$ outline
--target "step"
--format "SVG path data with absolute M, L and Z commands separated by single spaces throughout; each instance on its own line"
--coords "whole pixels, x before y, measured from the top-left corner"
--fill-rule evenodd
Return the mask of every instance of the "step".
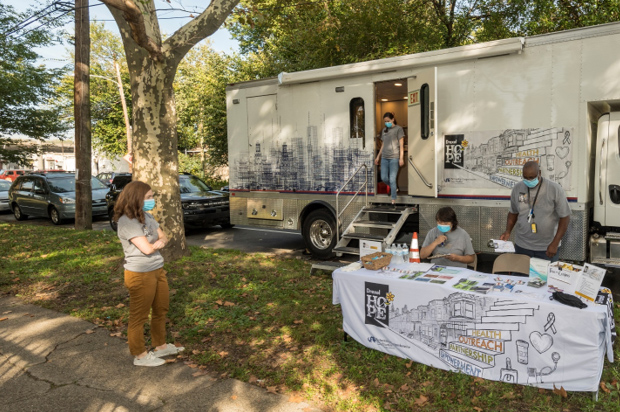
M 391 229 L 396 226 L 396 222 L 387 222 L 377 221 L 365 220 L 361 220 L 359 221 L 353 222 L 353 226 L 356 227 L 379 228 L 384 229 Z
M 338 253 L 343 253 L 357 255 L 360 253 L 359 248 L 349 247 L 334 247 L 333 250 L 333 252 Z
M 385 205 L 387 206 L 379 206 L 365 207 L 364 206 L 363 211 L 367 213 L 380 213 L 397 214 L 401 214 L 407 210 L 409 208 L 406 206 L 397 206 L 393 207 L 389 205 Z
M 347 233 L 343 234 L 342 238 L 351 239 L 363 239 L 370 240 L 383 241 L 385 238 L 385 236 L 360 233 Z

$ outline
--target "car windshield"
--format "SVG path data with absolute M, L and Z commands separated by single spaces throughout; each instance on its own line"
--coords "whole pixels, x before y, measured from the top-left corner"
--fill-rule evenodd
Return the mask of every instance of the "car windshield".
M 12 183 L 4 180 L 0 180 L 0 191 L 8 191 Z
M 179 179 L 180 187 L 180 193 L 188 193 L 203 192 L 211 190 L 209 186 L 208 186 L 198 178 L 194 176 L 190 176 L 186 177 L 182 177 Z
M 56 193 L 60 193 L 75 192 L 75 176 L 70 176 L 72 177 L 67 177 L 48 179 L 48 183 L 52 192 Z M 93 190 L 100 189 L 108 189 L 102 182 L 97 179 L 93 177 L 91 180 L 91 186 Z

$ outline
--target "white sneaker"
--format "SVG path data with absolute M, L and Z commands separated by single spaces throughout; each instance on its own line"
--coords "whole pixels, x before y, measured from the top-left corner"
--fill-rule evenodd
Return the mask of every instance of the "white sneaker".
M 133 362 L 135 366 L 146 366 L 151 367 L 158 366 L 162 365 L 166 363 L 165 360 L 159 358 L 155 356 L 153 352 L 152 351 L 147 353 L 147 355 L 140 359 L 136 357 L 134 358 L 134 362 Z
M 172 344 L 168 343 L 167 343 L 165 348 L 160 350 L 156 350 L 151 353 L 153 353 L 155 357 L 159 358 L 171 355 L 175 355 L 184 350 L 184 347 L 178 347 Z

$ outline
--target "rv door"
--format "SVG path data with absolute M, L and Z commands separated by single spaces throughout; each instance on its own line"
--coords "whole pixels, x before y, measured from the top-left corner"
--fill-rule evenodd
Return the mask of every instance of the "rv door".
M 436 139 L 438 134 L 436 108 L 437 94 L 437 69 L 434 67 L 422 69 L 412 78 L 408 78 L 408 155 L 406 160 L 408 173 L 408 191 L 411 196 L 437 197 Z
M 594 220 L 598 222 L 603 226 L 614 227 L 620 227 L 620 141 L 619 137 L 620 129 L 620 112 L 613 112 L 603 116 L 599 119 L 597 133 L 597 145 L 594 188 L 595 188 L 594 211 Z

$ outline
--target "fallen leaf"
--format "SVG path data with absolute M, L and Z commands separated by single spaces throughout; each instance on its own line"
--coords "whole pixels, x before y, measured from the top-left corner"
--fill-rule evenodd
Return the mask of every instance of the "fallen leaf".
M 270 393 L 277 394 L 276 389 L 278 388 L 275 386 L 268 387 L 270 386 L 267 387 L 267 392 Z
M 423 387 L 427 387 L 433 384 L 431 383 L 433 382 L 427 381 L 423 383 L 422 384 Z
M 117 332 L 115 333 L 111 333 L 110 336 L 113 337 L 121 337 L 122 333 L 123 332 Z
M 206 375 L 206 372 L 202 370 L 199 370 L 195 372 L 191 375 L 194 377 L 196 377 Z
M 600 385 L 601 388 L 604 392 L 609 393 L 611 392 L 607 387 L 606 383 L 602 381 L 601 380 Z
M 478 407 L 476 407 L 472 408 L 478 412 L 482 412 L 483 410 L 482 408 Z
M 377 386 L 376 387 L 380 386 L 380 382 L 379 382 L 378 378 L 374 378 L 376 379 L 372 382 L 373 386 Z
M 4 318 L 0 318 L 0 322 L 3 321 L 8 320 L 8 317 L 2 317 Z
M 405 364 L 405 365 L 407 368 L 411 368 L 413 361 L 409 361 L 411 362 Z
M 229 353 L 225 351 L 222 351 L 218 353 L 221 357 L 226 357 Z
M 292 403 L 300 403 L 304 400 L 298 395 L 294 394 L 289 397 L 288 401 Z
M 199 350 L 192 350 L 192 354 L 197 355 L 201 353 L 201 351 Z
M 223 303 L 223 301 L 221 300 L 217 300 L 215 303 L 219 305 L 222 305 Z
M 20 280 L 20 278 L 18 277 L 16 278 L 15 278 L 11 281 L 16 282 Z
M 503 399 L 514 399 L 515 397 L 514 393 L 513 392 L 509 392 L 502 396 Z
M 174 358 L 170 359 L 166 359 L 166 363 L 176 363 L 177 360 Z
M 94 332 L 94 330 L 93 329 L 89 329 L 84 333 L 89 334 L 95 333 Z
M 12 313 L 12 311 L 6 311 L 2 313 L 3 315 Z
M 563 388 L 564 387 L 556 388 L 554 384 L 553 393 L 560 396 L 564 398 L 567 398 L 567 393 L 565 389 Z
M 175 289 L 170 289 L 169 291 L 169 295 L 175 295 L 177 292 L 177 290 Z
M 249 379 L 249 383 L 255 383 L 259 380 L 258 379 L 256 376 L 252 375 L 251 375 Z
M 116 308 L 117 308 L 119 309 L 124 307 L 125 305 L 121 303 L 117 305 L 116 304 Z
M 237 395 L 232 395 L 230 398 L 230 399 L 235 400 L 237 399 Z
M 421 394 L 419 398 L 415 400 L 415 403 L 419 406 L 423 406 L 426 402 L 427 404 L 428 398 Z
M 485 380 L 483 378 L 477 377 L 475 379 L 474 377 L 474 382 L 477 383 L 484 383 Z
M 401 386 L 400 389 L 401 391 L 405 391 L 409 390 L 409 388 L 407 384 L 405 384 Z
M 234 303 L 227 301 L 224 304 L 224 306 L 231 307 L 231 306 L 235 306 L 235 303 Z
M 41 258 L 45 258 L 49 255 L 47 254 L 43 254 L 45 255 L 40 255 Z
M 303 320 L 294 320 L 294 324 L 303 324 Z

